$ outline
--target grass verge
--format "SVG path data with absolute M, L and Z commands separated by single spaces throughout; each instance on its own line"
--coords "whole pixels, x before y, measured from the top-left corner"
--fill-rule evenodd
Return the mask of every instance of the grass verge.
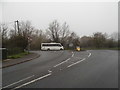
M 10 59 L 15 59 L 20 58 L 31 53 L 28 52 L 24 52 L 17 54 L 8 56 L 7 58 Z

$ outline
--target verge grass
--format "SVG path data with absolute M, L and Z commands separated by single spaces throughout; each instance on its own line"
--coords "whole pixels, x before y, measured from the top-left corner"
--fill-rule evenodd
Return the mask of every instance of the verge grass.
M 15 59 L 20 58 L 31 53 L 28 52 L 24 52 L 17 54 L 8 56 L 7 58 L 10 59 Z

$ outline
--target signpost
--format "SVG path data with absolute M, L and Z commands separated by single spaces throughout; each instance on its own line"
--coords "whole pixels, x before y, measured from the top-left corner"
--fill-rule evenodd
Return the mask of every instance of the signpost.
M 32 39 L 29 35 L 28 38 L 28 53 L 30 50 L 30 44 L 32 40 Z
M 72 50 L 73 48 L 73 43 L 70 43 L 69 46 Z

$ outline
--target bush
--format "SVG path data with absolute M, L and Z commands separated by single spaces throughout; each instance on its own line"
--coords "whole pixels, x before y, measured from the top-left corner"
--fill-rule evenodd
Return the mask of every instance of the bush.
M 22 48 L 16 47 L 14 48 L 9 48 L 8 51 L 8 55 L 13 55 L 18 54 L 24 52 Z

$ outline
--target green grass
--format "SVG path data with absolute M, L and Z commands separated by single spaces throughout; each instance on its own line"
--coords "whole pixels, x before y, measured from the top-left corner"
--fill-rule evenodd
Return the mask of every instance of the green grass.
M 24 52 L 17 54 L 8 56 L 7 58 L 10 59 L 15 59 L 20 58 L 24 56 L 29 54 L 29 52 Z

